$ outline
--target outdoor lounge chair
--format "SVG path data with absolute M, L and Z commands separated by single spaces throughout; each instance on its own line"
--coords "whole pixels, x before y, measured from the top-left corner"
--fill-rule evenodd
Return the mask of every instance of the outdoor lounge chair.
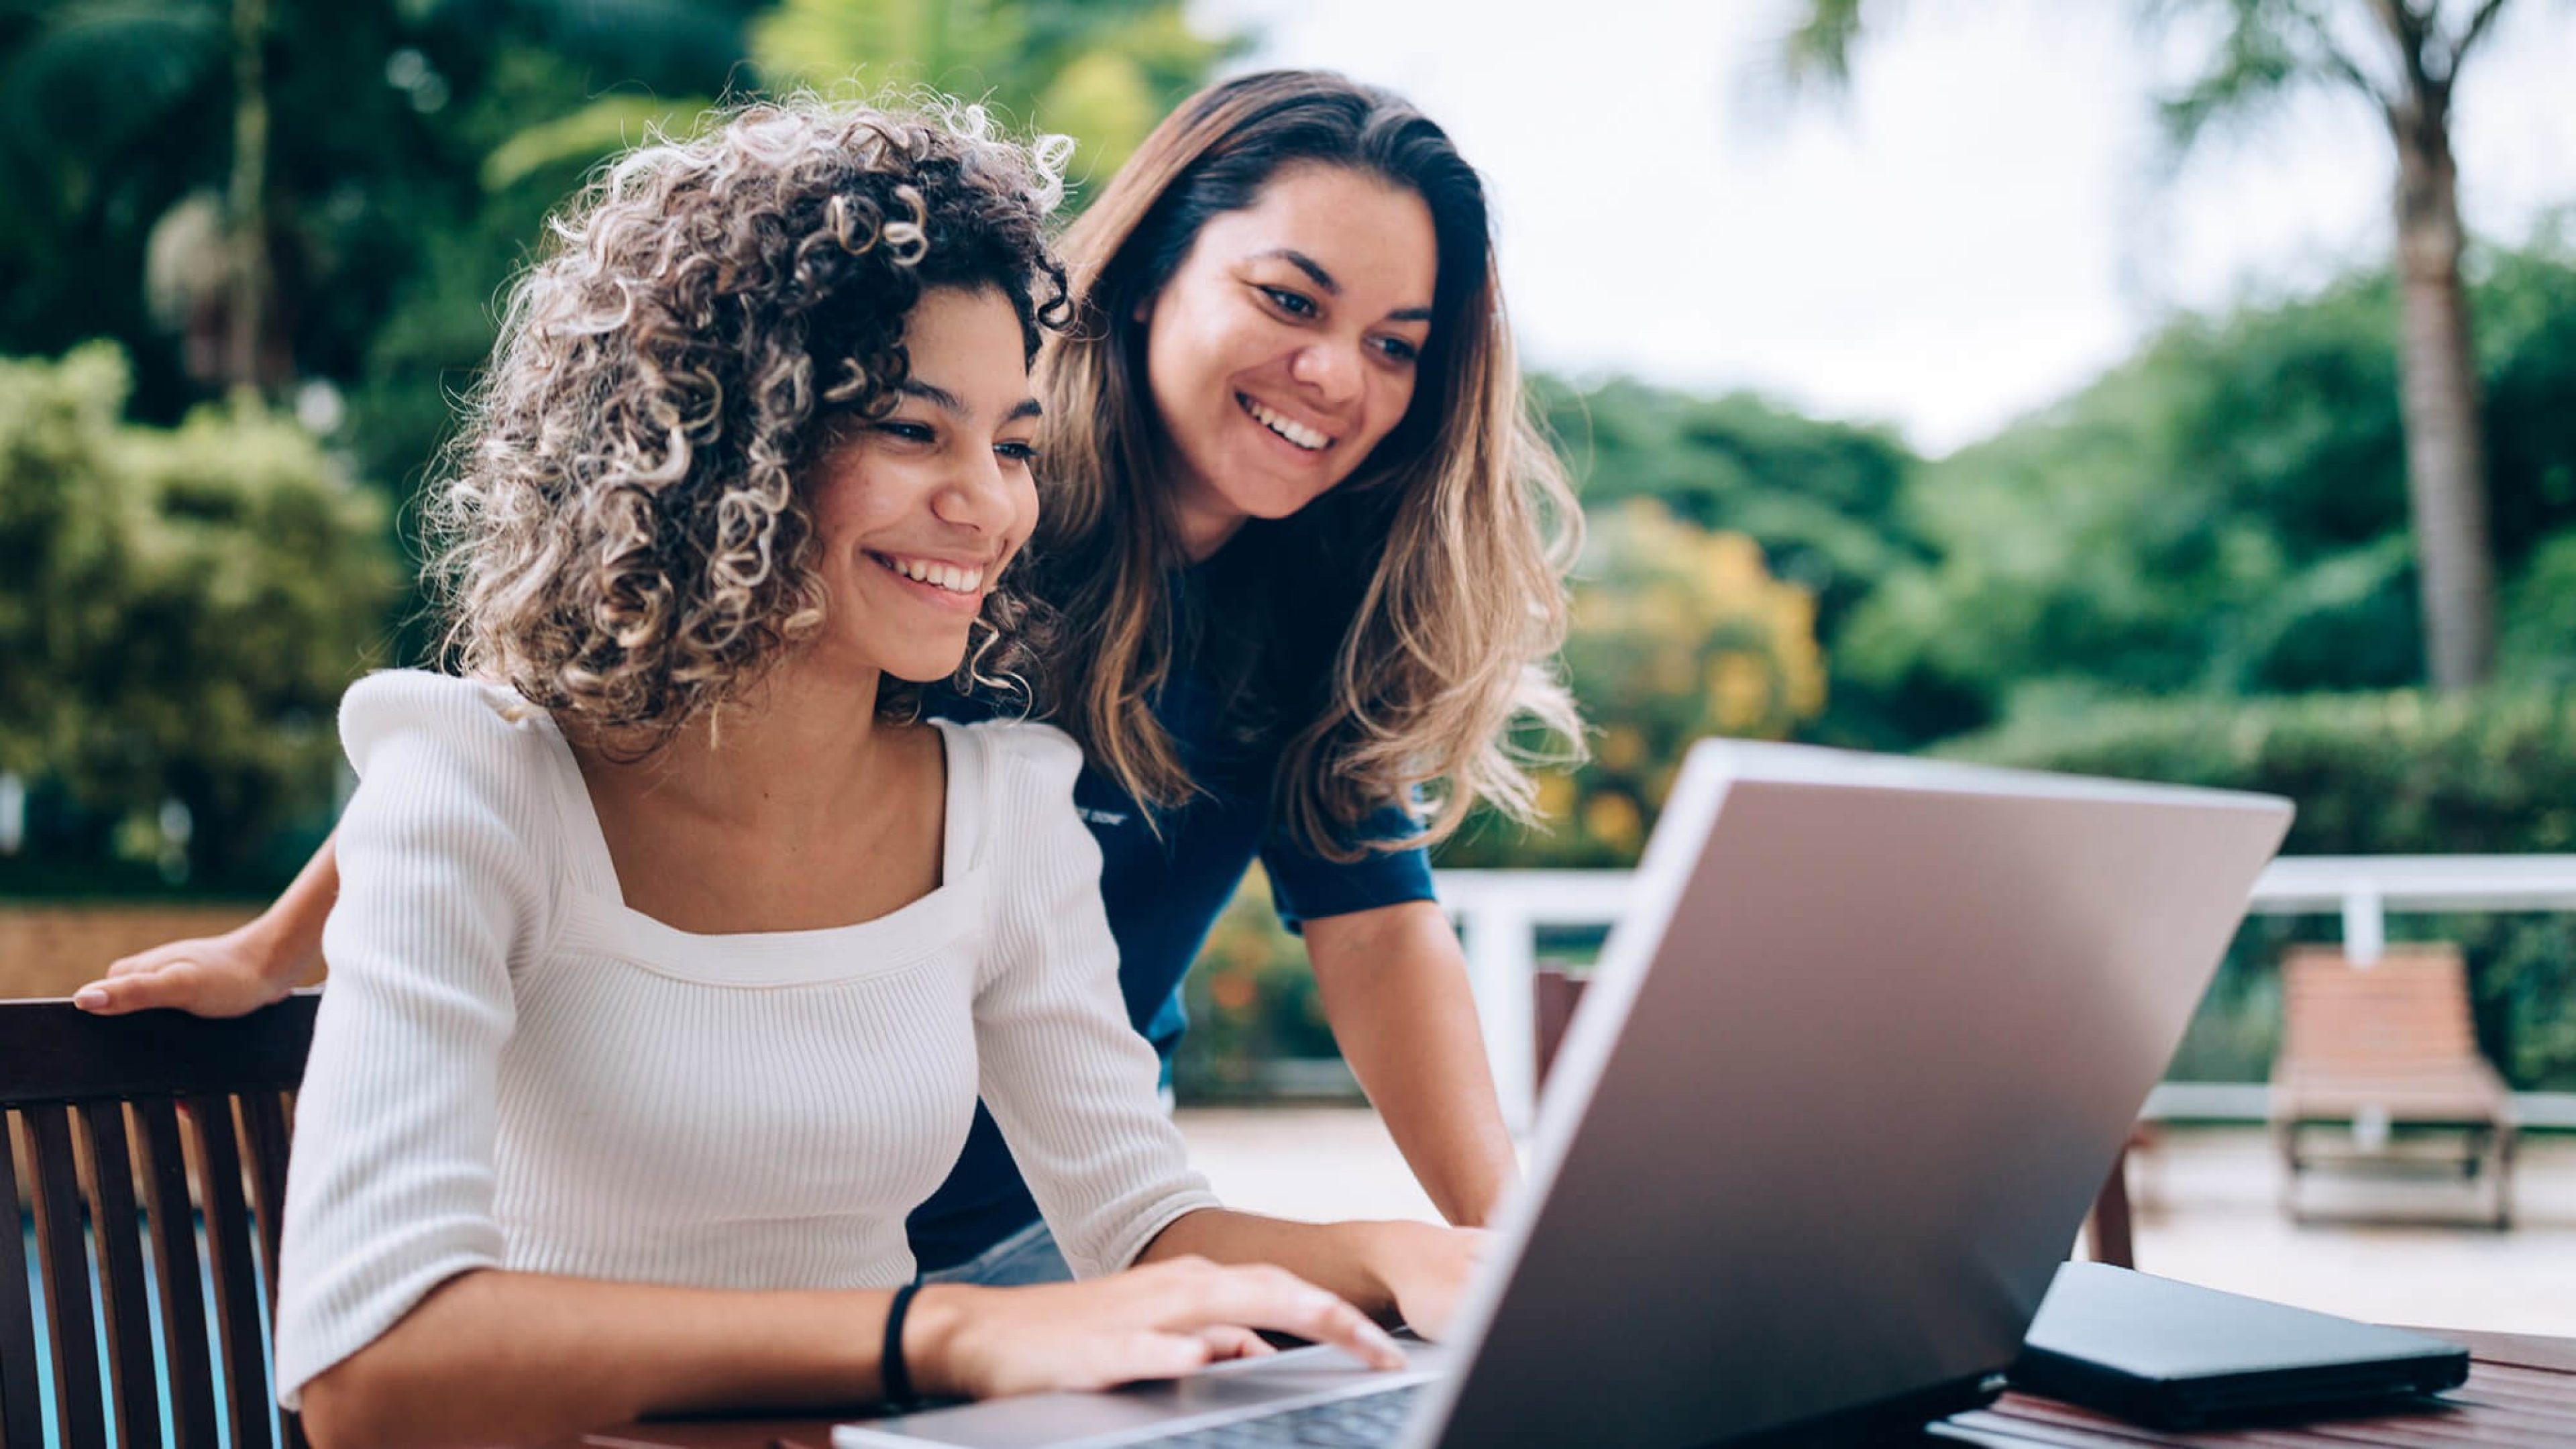
M 2508 1089 L 2476 1047 L 2464 964 L 2457 947 L 2446 945 L 2392 946 L 2371 966 L 2354 966 L 2337 948 L 2293 947 L 2283 963 L 2283 1039 L 2273 1073 L 2270 1116 L 2285 1169 L 2284 1205 L 2294 1220 L 2305 1220 L 2298 1193 L 2301 1174 L 2324 1161 L 2390 1166 L 2432 1163 L 2491 1183 L 2494 1226 L 2510 1226 L 2514 1125 Z M 2399 1128 L 2451 1129 L 2460 1145 L 2457 1155 L 2433 1158 L 2386 1152 L 2389 1136 Z M 2313 1152 L 2308 1129 L 2321 1125 L 2347 1128 L 2361 1151 Z
M 270 1449 L 273 1398 L 263 1350 L 262 1301 L 273 1302 L 288 1141 L 287 1096 L 302 1078 L 318 996 L 309 991 L 239 1020 L 205 1020 L 165 1010 L 101 1019 L 61 1001 L 0 1001 L 0 1203 L 33 1208 L 42 1309 L 57 1424 L 49 1440 L 39 1414 L 38 1315 L 22 1251 L 0 1251 L 0 1449 L 106 1446 L 111 1404 L 121 1446 L 161 1445 L 164 1371 L 173 1438 L 179 1449 L 215 1449 L 220 1418 L 235 1449 Z M 291 1413 L 281 1418 L 286 1449 L 302 1449 L 301 1428 Z M 210 1352 L 207 1276 L 223 1375 Z M 103 1309 L 105 1374 L 95 1347 Z M 197 1208 L 209 1274 L 200 1274 Z

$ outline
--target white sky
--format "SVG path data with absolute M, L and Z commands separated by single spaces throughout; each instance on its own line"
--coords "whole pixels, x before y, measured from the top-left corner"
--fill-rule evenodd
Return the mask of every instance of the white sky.
M 2378 124 L 2356 102 L 2316 101 L 2196 155 L 2176 180 L 2164 180 L 2148 98 L 2159 62 L 2130 24 L 2131 0 L 1912 0 L 1861 54 L 1849 100 L 1763 105 L 1760 80 L 1784 22 L 1782 0 L 1191 0 L 1205 25 L 1250 25 L 1266 38 L 1248 64 L 1328 66 L 1405 92 L 1448 129 L 1495 193 L 1509 299 L 1529 362 L 1577 374 L 1622 372 L 1694 390 L 1751 387 L 1824 414 L 1895 421 L 1918 447 L 1944 453 L 2072 390 L 2124 355 L 2171 310 L 2305 290 L 2348 266 L 2385 257 L 2391 156 Z M 2456 134 L 2472 231 L 2519 244 L 2550 209 L 2576 206 L 2576 5 L 2521 0 L 2465 76 Z

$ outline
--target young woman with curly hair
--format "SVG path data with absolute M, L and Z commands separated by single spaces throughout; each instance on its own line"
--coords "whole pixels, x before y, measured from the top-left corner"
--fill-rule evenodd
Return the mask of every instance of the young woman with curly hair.
M 1438 1327 L 1464 1280 L 1476 1235 L 1417 1223 L 1298 1225 L 1225 1212 L 1186 1168 L 1149 1048 L 1123 1017 L 1093 838 L 1070 807 L 1080 751 L 1057 729 L 1021 720 L 919 722 L 920 683 L 1002 689 L 1026 653 L 1009 584 L 1038 514 L 1031 359 L 1064 294 L 1042 241 L 1052 173 L 963 113 L 942 120 L 853 108 L 757 107 L 702 138 L 630 154 L 556 224 L 557 245 L 521 283 L 441 492 L 442 581 L 461 673 L 382 672 L 349 690 L 340 729 L 360 782 L 338 829 L 339 893 L 323 941 L 333 968 L 300 1098 L 276 1306 L 277 1386 L 319 1445 L 530 1442 L 648 1413 L 1107 1385 L 1262 1350 L 1258 1327 L 1328 1339 L 1382 1365 L 1401 1358 L 1371 1315 Z M 955 1162 L 980 1098 L 999 1121 L 1067 1257 L 1091 1282 L 1035 1287 L 921 1286 L 904 1221 Z
M 1545 667 L 1565 628 L 1564 572 L 1579 520 L 1552 454 L 1527 421 L 1500 295 L 1482 186 L 1441 129 L 1395 95 L 1321 72 L 1264 72 L 1210 86 L 1163 123 L 1069 230 L 1073 321 L 1041 354 L 1039 388 L 1050 418 L 1039 469 L 1046 493 L 1028 584 L 1062 625 L 1032 680 L 1088 759 L 1074 795 L 1106 858 L 1101 883 L 1132 1026 L 1167 1060 L 1183 1028 L 1178 985 L 1212 924 L 1257 857 L 1284 918 L 1301 930 L 1338 1043 L 1434 1202 L 1453 1223 L 1483 1224 L 1516 1175 L 1457 941 L 1435 901 L 1424 852 L 1480 801 L 1526 814 L 1531 784 L 1504 744 L 1516 720 L 1575 739 L 1573 707 Z M 230 937 L 170 944 L 126 961 L 83 995 L 98 1010 L 169 1004 L 232 1013 L 272 999 L 314 962 L 333 887 L 327 850 L 269 913 Z M 934 1275 L 985 1283 L 1055 1279 L 1069 1272 L 990 1115 L 980 1113 L 958 1168 L 911 1222 L 916 1257 Z M 974 688 L 933 692 L 931 712 L 975 718 L 996 708 Z

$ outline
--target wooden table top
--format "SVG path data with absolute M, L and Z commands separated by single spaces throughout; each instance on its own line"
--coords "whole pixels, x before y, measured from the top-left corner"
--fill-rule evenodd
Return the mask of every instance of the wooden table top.
M 2576 1339 L 2425 1329 L 2420 1330 L 2470 1347 L 2473 1362 L 2468 1382 L 2417 1412 L 2325 1421 L 2313 1425 L 2179 1434 L 2151 1430 L 2046 1399 L 2011 1392 L 1986 1409 L 1956 1416 L 1921 1443 L 1972 1444 L 2007 1449 L 2150 1449 L 2154 1446 L 2225 1446 L 2248 1449 L 2461 1449 L 2465 1446 L 2509 1446 L 2513 1449 L 2563 1449 L 2576 1444 Z M 719 1420 L 641 1423 L 586 1435 L 557 1449 L 829 1449 L 834 1418 L 787 1420 Z

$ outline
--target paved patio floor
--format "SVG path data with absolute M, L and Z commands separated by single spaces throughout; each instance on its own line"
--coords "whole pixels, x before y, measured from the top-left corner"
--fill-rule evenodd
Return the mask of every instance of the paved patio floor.
M 2294 1226 L 2279 1209 L 2280 1168 L 2259 1128 L 2172 1128 L 2133 1167 L 2139 1267 L 2147 1271 L 2374 1321 L 2576 1336 L 2576 1137 L 2527 1137 L 2516 1174 L 2516 1226 L 2508 1233 L 2462 1224 L 2482 1211 L 2482 1198 L 2458 1185 L 2346 1175 L 2312 1180 L 2303 1200 L 2336 1220 Z M 1196 1164 L 1231 1205 L 1296 1218 L 1434 1215 L 1374 1113 L 1359 1108 L 1193 1109 L 1178 1114 Z

